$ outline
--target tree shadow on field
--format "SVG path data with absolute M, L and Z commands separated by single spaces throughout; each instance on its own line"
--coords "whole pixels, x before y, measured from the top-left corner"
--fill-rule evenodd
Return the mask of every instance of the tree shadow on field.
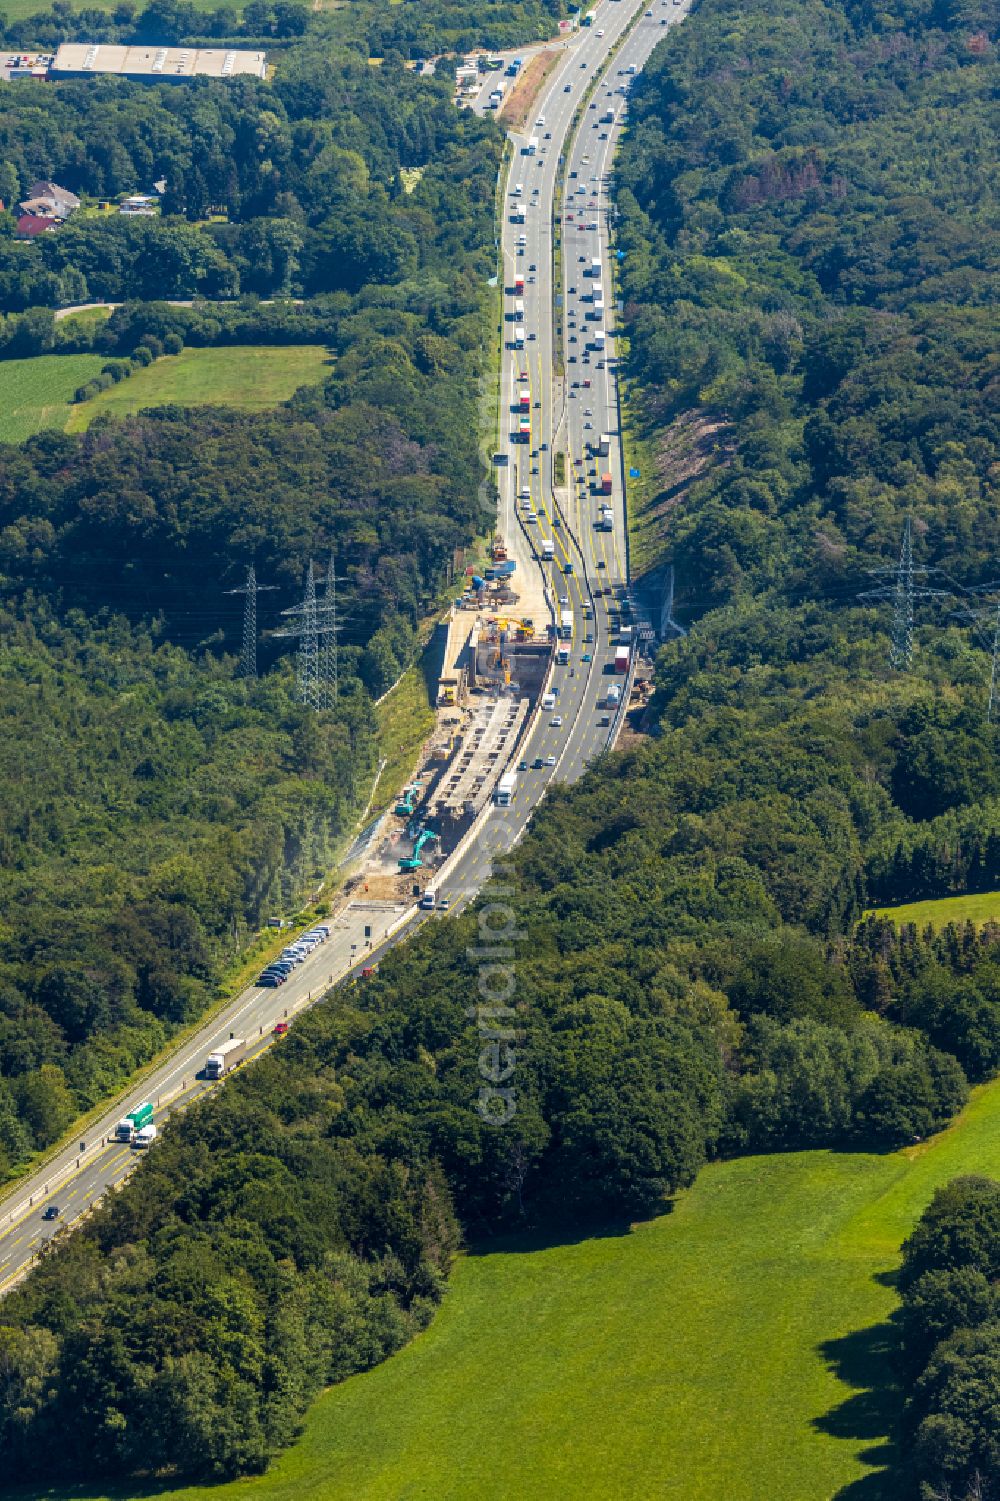
M 818 1430 L 835 1438 L 868 1441 L 870 1446 L 859 1452 L 860 1461 L 872 1467 L 871 1472 L 837 1491 L 831 1501 L 904 1501 L 906 1493 L 900 1468 L 897 1440 L 903 1397 L 895 1377 L 894 1360 L 899 1341 L 896 1323 L 888 1320 L 821 1344 L 818 1348 L 837 1378 L 853 1389 L 848 1397 L 813 1422 Z
M 565 1227 L 557 1225 L 540 1226 L 509 1234 L 478 1238 L 470 1234 L 468 1248 L 471 1253 L 479 1257 L 495 1254 L 522 1254 L 575 1245 L 606 1238 L 625 1238 L 633 1233 L 633 1222 L 623 1220 L 615 1223 L 577 1227 Z

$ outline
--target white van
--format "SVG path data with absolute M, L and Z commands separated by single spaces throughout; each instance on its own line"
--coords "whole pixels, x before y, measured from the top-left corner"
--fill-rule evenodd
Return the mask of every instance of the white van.
M 419 905 L 421 909 L 432 910 L 436 907 L 437 901 L 437 896 L 435 891 L 428 887 L 421 897 Z
M 553 710 L 556 702 L 556 698 L 554 692 L 548 692 L 543 695 L 541 702 L 541 709 L 546 712 Z

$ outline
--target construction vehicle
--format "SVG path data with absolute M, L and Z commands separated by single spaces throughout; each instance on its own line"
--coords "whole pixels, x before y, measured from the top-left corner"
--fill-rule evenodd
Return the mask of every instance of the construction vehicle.
M 508 554 L 503 536 L 497 535 L 494 539 L 491 550 L 493 562 L 502 562 L 507 560 Z
M 420 790 L 420 784 L 411 784 L 405 788 L 394 810 L 396 816 L 410 818 L 414 812 L 415 802 Z
M 398 862 L 400 872 L 411 872 L 422 868 L 421 852 L 425 845 L 439 840 L 439 835 L 428 827 L 424 827 L 414 840 L 412 853 L 410 857 L 401 858 Z

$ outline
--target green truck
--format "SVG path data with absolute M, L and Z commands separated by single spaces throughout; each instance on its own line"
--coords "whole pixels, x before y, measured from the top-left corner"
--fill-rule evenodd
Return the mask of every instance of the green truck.
M 138 1106 L 122 1118 L 117 1124 L 115 1131 L 115 1136 L 117 1140 L 131 1143 L 137 1134 L 153 1122 L 154 1108 L 152 1103 L 147 1101 Z

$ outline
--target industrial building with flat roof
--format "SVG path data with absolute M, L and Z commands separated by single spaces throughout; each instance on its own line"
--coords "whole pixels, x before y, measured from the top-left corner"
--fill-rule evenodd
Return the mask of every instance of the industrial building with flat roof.
M 110 74 L 146 81 L 187 81 L 195 77 L 226 79 L 238 76 L 250 76 L 262 79 L 266 77 L 266 53 L 258 51 L 167 46 L 70 43 L 60 45 L 49 70 L 50 78 L 77 78 Z

